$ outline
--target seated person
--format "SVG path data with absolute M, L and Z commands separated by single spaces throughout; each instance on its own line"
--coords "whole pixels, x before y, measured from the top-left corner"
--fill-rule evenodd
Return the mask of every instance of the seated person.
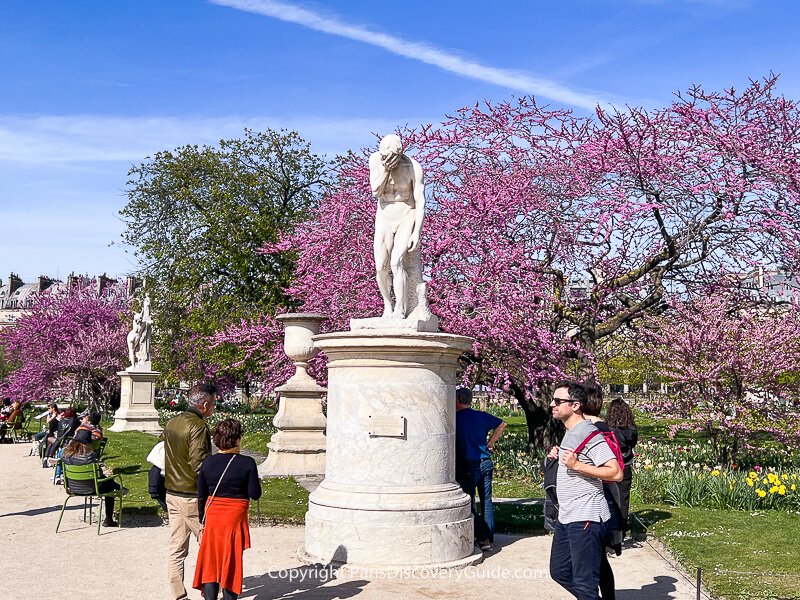
M 49 436 L 51 435 L 55 438 L 58 425 L 58 414 L 61 412 L 56 403 L 53 402 L 48 404 L 47 411 L 44 416 L 46 425 L 45 429 L 39 432 L 34 435 L 34 441 L 40 443 Z
M 12 409 L 12 403 L 11 399 L 6 397 L 2 402 L 2 408 L 0 408 L 0 420 L 6 420 L 10 414 Z
M 14 401 L 11 406 L 11 410 L 6 421 L 0 423 L 0 443 L 4 442 L 9 429 L 17 430 L 21 430 L 24 419 L 21 403 L 18 401 Z
M 98 455 L 92 444 L 91 432 L 84 430 L 76 433 L 73 439 L 64 450 L 61 459 L 64 464 L 71 465 L 85 465 L 98 462 Z M 93 480 L 81 480 L 75 481 L 69 480 L 69 490 L 73 493 L 90 495 L 95 493 Z M 119 526 L 117 522 L 113 520 L 114 496 L 104 497 L 105 507 L 105 516 L 102 526 L 111 527 Z M 99 483 L 99 493 L 105 493 L 119 490 L 120 486 L 117 481 L 110 480 Z M 101 467 L 98 477 L 106 477 Z
M 48 444 L 45 455 L 46 459 L 54 457 L 57 451 L 66 440 L 67 438 L 72 437 L 80 424 L 79 420 L 72 408 L 67 408 L 62 413 L 62 417 L 59 423 L 57 433 L 55 438 L 51 443 L 48 438 Z M 48 466 L 46 460 L 42 466 Z
M 84 430 L 89 431 L 93 442 L 99 441 L 103 439 L 103 432 L 99 425 L 101 418 L 100 413 L 94 412 L 84 414 L 81 420 L 81 424 L 77 427 L 76 432 Z

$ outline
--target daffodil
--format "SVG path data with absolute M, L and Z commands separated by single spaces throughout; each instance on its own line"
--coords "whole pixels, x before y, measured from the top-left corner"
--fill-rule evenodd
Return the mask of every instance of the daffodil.
M 757 489 L 756 492 L 757 493 L 759 497 L 763 498 L 766 496 L 766 492 L 765 491 L 761 489 Z
M 718 477 L 720 475 L 720 471 L 718 469 L 714 469 L 710 474 L 714 477 Z

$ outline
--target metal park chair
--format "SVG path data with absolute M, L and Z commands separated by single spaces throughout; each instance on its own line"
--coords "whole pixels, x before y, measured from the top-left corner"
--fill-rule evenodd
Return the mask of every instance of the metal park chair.
M 104 477 L 97 462 L 84 465 L 69 465 L 61 461 L 64 485 L 67 495 L 60 514 L 56 529 L 57 534 L 60 526 L 67 503 L 73 497 L 84 497 L 84 522 L 86 518 L 87 504 L 89 513 L 89 523 L 92 524 L 92 510 L 93 506 L 92 499 L 96 496 L 99 500 L 99 510 L 97 522 L 99 536 L 102 519 L 103 497 L 117 497 L 119 501 L 119 528 L 122 524 L 123 500 L 125 489 L 122 484 L 122 477 L 118 475 Z M 89 492 L 74 492 L 74 486 L 75 482 L 91 482 L 93 490 Z M 100 492 L 100 488 L 103 482 L 117 480 L 119 484 L 119 489 L 106 492 Z

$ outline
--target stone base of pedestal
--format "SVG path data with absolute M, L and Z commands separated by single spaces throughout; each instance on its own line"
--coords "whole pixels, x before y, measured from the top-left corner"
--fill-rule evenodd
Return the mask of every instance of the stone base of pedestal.
M 142 371 L 128 370 L 117 373 L 121 379 L 121 401 L 119 409 L 115 413 L 113 426 L 109 429 L 116 432 L 131 431 L 139 431 L 156 434 L 161 432 L 162 428 L 159 424 L 159 417 L 154 405 L 155 393 L 155 384 L 160 373 L 153 371 Z
M 269 450 L 267 458 L 259 467 L 259 476 L 264 477 L 317 477 L 325 474 L 326 448 L 326 418 L 322 410 L 321 398 L 326 391 L 307 376 L 296 375 L 284 385 L 275 389 L 280 395 L 279 409 L 273 421 L 278 430 L 267 445 Z
M 269 450 L 267 458 L 258 468 L 259 477 L 281 477 L 285 476 L 300 477 L 311 477 L 324 475 L 325 469 L 325 436 L 320 432 L 305 436 L 299 435 L 289 435 L 285 432 L 279 431 L 272 438 L 267 446 Z
M 468 498 L 457 484 L 426 487 L 383 488 L 379 491 L 358 490 L 350 486 L 339 486 L 323 481 L 310 497 L 305 523 L 305 558 L 311 562 L 347 564 L 351 567 L 377 567 L 389 569 L 395 567 L 455 568 L 475 564 L 481 557 L 474 552 L 473 522 Z

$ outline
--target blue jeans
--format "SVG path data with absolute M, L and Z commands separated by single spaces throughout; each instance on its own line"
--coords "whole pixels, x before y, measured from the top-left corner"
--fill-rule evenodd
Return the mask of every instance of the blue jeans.
M 488 540 L 493 543 L 494 537 L 494 524 L 492 494 L 492 485 L 493 463 L 491 459 L 481 459 L 483 460 L 466 463 L 457 474 L 457 480 L 463 491 L 469 495 L 471 503 L 471 508 L 474 519 L 474 533 L 476 541 L 481 542 Z M 475 500 L 475 492 L 477 488 L 483 515 L 478 512 Z
M 565 524 L 556 521 L 550 559 L 550 574 L 553 579 L 579 600 L 600 600 L 598 590 L 600 582 L 601 561 L 604 554 L 605 523 L 584 521 Z

